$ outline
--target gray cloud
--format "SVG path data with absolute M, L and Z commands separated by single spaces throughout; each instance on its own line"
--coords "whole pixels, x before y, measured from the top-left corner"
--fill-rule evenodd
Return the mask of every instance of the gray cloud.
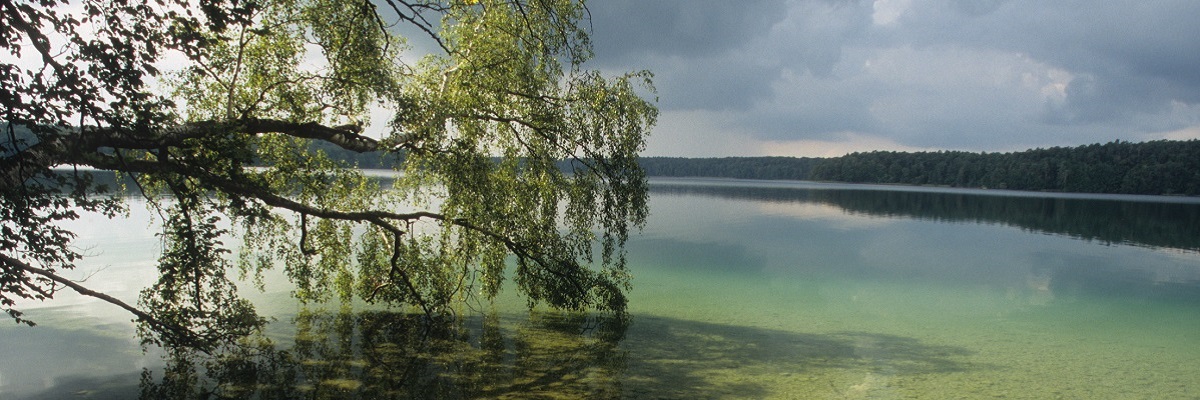
M 952 45 L 980 49 L 992 49 L 1026 54 L 1049 65 L 1064 69 L 1077 76 L 1068 89 L 1068 98 L 1058 107 L 1050 107 L 1047 121 L 1059 123 L 1092 123 L 1125 119 L 1139 113 L 1160 112 L 1173 101 L 1200 103 L 1200 40 L 1200 24 L 1195 24 L 1195 16 L 1200 15 L 1200 2 L 1186 0 L 1149 2 L 1141 1 L 967 1 L 952 1 L 949 8 L 942 0 L 914 3 L 914 11 L 901 22 L 908 27 L 897 32 L 916 45 Z
M 611 62 L 636 62 L 645 57 L 709 57 L 739 49 L 765 35 L 766 29 L 783 16 L 786 10 L 784 0 L 725 1 L 719 0 L 662 1 L 627 0 L 606 0 L 589 4 L 592 17 L 596 52 L 602 59 Z
M 747 138 L 764 142 L 840 140 L 849 132 L 906 147 L 995 151 L 1107 141 L 1152 139 L 1167 132 L 1200 127 L 1200 26 L 1200 2 L 1189 0 L 1142 1 L 930 0 L 659 1 L 608 0 L 592 3 L 598 64 L 607 69 L 650 69 L 655 72 L 663 109 L 684 116 L 707 111 L 720 112 L 725 125 L 711 129 L 734 129 Z M 688 134 L 678 132 L 663 136 L 682 142 Z M 697 137 L 717 137 L 717 133 L 696 133 Z M 659 143 L 655 148 L 669 148 L 672 143 Z
M 751 44 L 762 56 L 777 60 L 783 68 L 795 71 L 805 71 L 820 76 L 828 76 L 841 60 L 845 49 L 861 40 L 871 27 L 871 4 L 864 2 L 836 1 L 805 1 L 791 4 L 784 18 L 770 28 L 770 32 L 765 41 Z
M 668 70 L 673 72 L 669 74 L 660 74 L 656 76 L 657 87 L 665 109 L 690 109 L 722 111 L 727 110 L 746 110 L 756 103 L 771 98 L 771 82 L 777 79 L 778 69 L 745 62 L 735 55 L 722 57 L 658 60 L 655 70 Z
M 733 2 L 720 0 L 674 1 L 608 0 L 590 4 L 597 65 L 632 69 L 649 69 L 655 72 L 663 109 L 706 110 L 743 110 L 770 94 L 770 84 L 777 75 L 776 61 L 751 52 L 750 44 L 761 43 L 768 33 L 767 29 L 784 16 L 785 5 L 783 0 L 768 0 Z

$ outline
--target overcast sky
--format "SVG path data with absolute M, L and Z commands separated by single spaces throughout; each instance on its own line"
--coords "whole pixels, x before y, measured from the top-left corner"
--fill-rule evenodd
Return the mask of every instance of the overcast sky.
M 766 155 L 835 156 L 854 151 L 887 150 L 931 150 L 1006 151 L 1107 142 L 1200 138 L 1200 0 L 1077 0 L 600 0 L 590 2 L 596 54 L 593 67 L 614 71 L 648 69 L 655 73 L 661 114 L 645 155 L 690 157 Z

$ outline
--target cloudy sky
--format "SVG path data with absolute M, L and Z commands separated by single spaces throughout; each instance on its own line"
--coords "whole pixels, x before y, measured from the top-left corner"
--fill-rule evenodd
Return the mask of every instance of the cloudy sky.
M 591 66 L 607 70 L 649 69 L 655 73 L 661 114 L 645 155 L 702 157 L 759 155 L 834 156 L 854 151 L 887 150 L 929 150 L 1008 151 L 1124 140 L 1188 139 L 1200 137 L 1200 1 L 1190 0 L 873 0 L 600 0 L 590 2 L 597 58 Z

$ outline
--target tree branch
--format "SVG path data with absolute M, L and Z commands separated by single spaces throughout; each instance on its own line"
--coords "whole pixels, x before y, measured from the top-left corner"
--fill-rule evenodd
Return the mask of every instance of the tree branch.
M 198 342 L 193 339 L 193 334 L 188 330 L 178 326 L 161 321 L 141 310 L 107 294 L 92 290 L 74 281 L 65 278 L 49 270 L 35 267 L 0 253 L 0 261 L 11 267 L 44 277 L 72 289 L 79 294 L 95 298 L 123 308 L 136 316 L 137 320 L 148 323 L 162 332 L 169 332 L 177 338 L 187 342 Z M 207 353 L 207 349 L 199 346 L 198 349 Z
M 439 34 L 434 31 L 436 27 L 424 16 L 418 8 L 434 11 L 440 13 L 444 12 L 448 9 L 434 4 L 411 3 L 407 1 L 399 0 L 384 0 L 396 14 L 400 18 L 412 24 L 420 29 L 444 51 L 448 54 L 452 53 L 451 49 L 449 48 Z M 401 10 L 401 5 L 411 11 L 412 15 L 407 14 Z
M 231 133 L 258 134 L 277 133 L 299 138 L 326 141 L 348 150 L 363 153 L 382 149 L 377 140 L 361 135 L 362 128 L 355 125 L 331 127 L 312 122 L 302 123 L 272 119 L 247 118 L 230 121 L 206 121 L 194 122 L 148 132 L 134 132 L 125 129 L 107 128 L 86 128 L 73 132 L 39 136 L 39 142 L 13 155 L 0 160 L 0 179 L 14 186 L 20 186 L 29 176 L 23 176 L 22 171 L 37 171 L 61 164 L 91 164 L 91 159 L 100 155 L 99 150 L 103 148 L 146 150 L 185 146 L 185 141 L 210 135 L 222 135 Z
M 397 235 L 395 240 L 399 240 L 399 235 L 405 233 L 391 221 L 412 221 L 422 219 L 434 220 L 454 225 L 483 235 L 499 242 L 520 258 L 533 261 L 544 270 L 569 281 L 581 295 L 587 292 L 582 283 L 568 272 L 559 270 L 556 266 L 563 263 L 548 259 L 528 246 L 524 246 L 508 236 L 459 218 L 450 218 L 442 214 L 425 211 L 409 213 L 399 213 L 377 210 L 355 211 L 341 211 L 310 206 L 282 196 L 266 189 L 247 182 L 242 182 L 173 163 L 128 160 L 120 169 L 133 172 L 174 172 L 197 178 L 205 185 L 225 192 L 259 200 L 270 206 L 288 210 L 304 215 L 339 220 L 371 223 Z M 110 169 L 118 167 L 111 165 L 92 165 L 101 168 Z

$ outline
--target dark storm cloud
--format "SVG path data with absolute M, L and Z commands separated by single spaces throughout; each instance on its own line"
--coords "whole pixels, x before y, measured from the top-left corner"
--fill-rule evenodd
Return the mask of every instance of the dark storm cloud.
M 603 0 L 589 4 L 592 17 L 596 52 L 602 59 L 618 62 L 634 62 L 647 57 L 709 57 L 739 49 L 763 37 L 768 28 L 782 18 L 786 9 L 784 0 L 726 1 L 722 0 L 656 1 L 634 0 Z
M 746 53 L 749 44 L 762 42 L 768 28 L 781 19 L 785 9 L 783 0 L 770 0 L 735 2 L 717 0 L 677 1 L 607 0 L 591 4 L 597 63 L 603 66 L 631 66 L 635 68 L 648 68 L 657 73 L 656 82 L 664 109 L 743 110 L 770 95 L 770 84 L 778 73 L 773 66 L 760 63 L 774 61 Z
M 697 112 L 720 112 L 721 125 L 706 133 L 689 124 L 670 123 L 666 126 L 686 126 L 697 132 L 662 135 L 674 140 L 692 136 L 710 143 L 726 131 L 737 130 L 742 141 L 827 141 L 842 137 L 869 137 L 901 147 L 962 149 L 992 151 L 1107 141 L 1155 139 L 1174 131 L 1200 131 L 1200 0 L 1142 1 L 938 0 L 652 1 L 615 0 L 592 2 L 598 65 L 613 70 L 648 68 L 655 72 L 665 121 L 677 115 L 695 118 Z M 688 143 L 660 143 L 657 149 L 686 148 Z
M 772 67 L 749 64 L 741 61 L 735 56 L 704 58 L 676 58 L 659 61 L 652 69 L 656 71 L 665 69 L 675 72 L 656 76 L 656 84 L 663 101 L 661 106 L 667 109 L 712 110 L 716 111 L 731 110 L 745 111 L 756 103 L 771 98 L 771 82 L 777 78 L 778 70 Z
M 689 1 L 639 1 L 615 0 L 592 4 L 597 61 L 601 65 L 651 69 L 657 73 L 656 81 L 661 92 L 663 109 L 712 110 L 745 110 L 758 102 L 773 97 L 772 85 L 785 70 L 801 69 L 825 76 L 839 60 L 844 40 L 862 31 L 869 22 L 869 11 L 863 14 L 861 4 L 838 0 L 813 1 L 798 5 L 779 0 L 766 0 L 734 2 L 717 0 Z M 787 22 L 796 18 L 804 18 L 803 23 Z

